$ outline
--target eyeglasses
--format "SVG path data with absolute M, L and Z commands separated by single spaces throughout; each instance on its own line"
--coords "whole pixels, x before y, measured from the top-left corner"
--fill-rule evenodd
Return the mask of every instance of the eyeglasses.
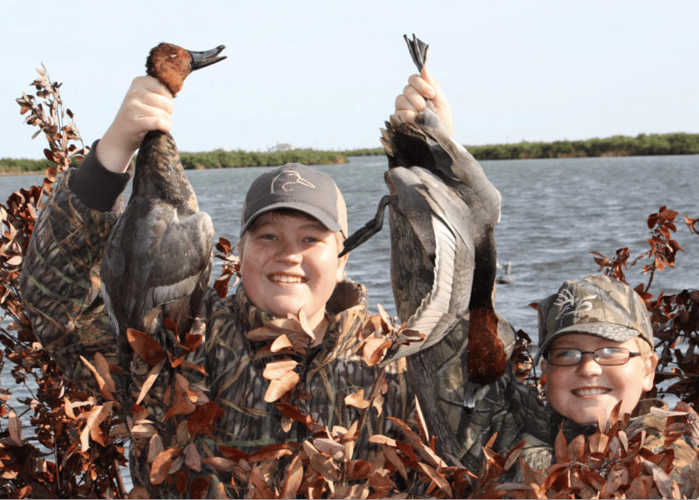
M 556 366 L 573 366 L 579 364 L 585 354 L 593 354 L 595 361 L 600 365 L 608 366 L 623 365 L 632 357 L 640 356 L 641 352 L 630 352 L 627 348 L 613 347 L 606 347 L 591 351 L 582 351 L 577 349 L 567 348 L 553 348 L 548 350 L 545 356 L 549 363 Z

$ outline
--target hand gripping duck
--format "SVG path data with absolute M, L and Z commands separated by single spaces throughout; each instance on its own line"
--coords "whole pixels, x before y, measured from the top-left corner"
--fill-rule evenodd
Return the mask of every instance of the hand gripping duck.
M 191 326 L 192 314 L 207 287 L 212 266 L 213 227 L 208 213 L 200 212 L 194 191 L 185 176 L 174 139 L 169 133 L 150 131 L 143 139 L 138 154 L 130 200 L 109 237 L 101 270 L 103 294 L 118 341 L 119 362 L 123 369 L 128 369 L 131 349 L 126 339 L 126 329 L 133 328 L 152 334 L 162 323 L 164 317 L 170 317 L 177 325 L 179 335 L 183 335 Z M 218 55 L 226 47 L 220 46 L 210 51 L 192 52 L 172 44 L 162 43 L 151 50 L 146 62 L 147 74 L 160 80 L 174 96 L 181 90 L 183 82 L 190 72 L 209 66 L 225 58 Z
M 496 252 L 494 229 L 500 218 L 500 195 L 471 154 L 453 139 L 439 119 L 430 101 L 413 123 L 403 123 L 397 115 L 392 115 L 381 138 L 388 160 L 389 169 L 383 176 L 391 194 L 382 198 L 376 217 L 345 241 L 344 252 L 350 251 L 381 229 L 384 207 L 390 206 L 389 217 L 391 232 L 391 273 L 394 296 L 400 320 L 426 336 L 424 341 L 402 346 L 391 359 L 408 355 L 410 377 L 428 424 L 438 437 L 442 452 L 456 459 L 460 454 L 457 442 L 460 416 L 464 401 L 475 384 L 485 384 L 498 379 L 503 373 L 514 343 L 514 332 L 508 323 L 495 312 L 493 303 L 496 268 Z M 425 63 L 428 46 L 413 36 L 413 40 L 405 38 L 414 61 L 421 72 Z M 466 357 L 467 374 L 461 371 Z

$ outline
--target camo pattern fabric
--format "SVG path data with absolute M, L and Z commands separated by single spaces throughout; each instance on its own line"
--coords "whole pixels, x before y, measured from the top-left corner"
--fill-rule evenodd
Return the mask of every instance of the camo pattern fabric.
M 521 456 L 534 470 L 542 470 L 549 466 L 554 459 L 551 425 L 552 416 L 548 407 L 541 400 L 535 387 L 522 384 L 513 374 L 511 365 L 509 362 L 507 369 L 503 376 L 496 382 L 478 387 L 474 392 L 472 405 L 464 407 L 464 417 L 462 424 L 465 435 L 460 459 L 465 466 L 473 471 L 480 470 L 484 465 L 483 447 L 496 432 L 497 436 L 491 447 L 492 450 L 503 456 L 522 441 L 526 441 Z M 508 473 L 502 476 L 503 482 L 521 480 L 521 473 L 518 463 Z
M 20 280 L 20 288 L 26 310 L 34 332 L 43 346 L 52 356 L 66 376 L 76 382 L 81 389 L 98 394 L 99 390 L 94 377 L 85 364 L 80 361 L 80 355 L 92 363 L 96 353 L 101 353 L 110 364 L 116 364 L 116 337 L 110 325 L 106 309 L 100 294 L 101 285 L 99 268 L 106 240 L 118 216 L 118 211 L 102 212 L 90 210 L 67 188 L 70 171 L 53 186 L 53 192 L 40 212 L 25 259 Z
M 305 355 L 298 354 L 270 355 L 266 350 L 268 343 L 249 341 L 245 333 L 273 322 L 274 318 L 253 306 L 240 286 L 231 303 L 213 301 L 209 315 L 210 321 L 207 336 L 205 362 L 207 373 L 216 375 L 210 379 L 211 396 L 225 411 L 224 417 L 218 420 L 215 432 L 217 442 L 249 452 L 262 445 L 290 440 L 300 441 L 309 436 L 305 426 L 297 423 L 285 432 L 280 425 L 281 416 L 274 404 L 265 402 L 263 396 L 271 382 L 261 375 L 269 362 L 283 358 L 295 361 L 301 389 L 291 401 L 284 400 L 315 419 L 319 424 L 331 428 L 335 425 L 347 427 L 360 416 L 358 410 L 345 404 L 345 398 L 363 388 L 367 396 L 378 375 L 378 368 L 367 366 L 357 352 L 361 338 L 360 333 L 367 315 L 367 301 L 364 286 L 347 281 L 338 285 L 333 301 L 341 303 L 340 309 L 329 315 L 330 325 L 321 344 L 310 348 Z M 384 429 L 386 416 L 393 416 L 407 420 L 411 399 L 404 376 L 404 363 L 396 362 L 389 366 L 384 411 L 379 419 L 369 419 L 366 431 L 369 435 Z

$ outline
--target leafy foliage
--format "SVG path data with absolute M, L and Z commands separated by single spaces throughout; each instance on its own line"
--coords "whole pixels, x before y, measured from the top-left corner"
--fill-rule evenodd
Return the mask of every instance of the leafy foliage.
M 300 421 L 313 436 L 302 442 L 277 443 L 250 453 L 219 445 L 219 456 L 202 456 L 192 442 L 195 436 L 208 433 L 221 412 L 185 375 L 201 371 L 185 357 L 203 340 L 196 326 L 189 332 L 174 332 L 172 323 L 165 322 L 167 341 L 161 342 L 139 331 L 129 330 L 129 340 L 144 369 L 138 397 L 125 420 L 110 367 L 100 355 L 91 360 L 82 359 L 96 377 L 99 394 L 84 394 L 64 379 L 32 333 L 17 287 L 24 255 L 44 193 L 49 193 L 55 177 L 86 151 L 70 144 L 81 139 L 73 123 L 64 126 L 58 118 L 64 116 L 57 85 L 43 71 L 33 84 L 44 104 L 25 94 L 18 100 L 22 114 L 30 112 L 26 122 L 44 132 L 50 147 L 44 153 L 52 162 L 43 185 L 15 191 L 0 211 L 5 230 L 0 237 L 0 305 L 11 321 L 8 331 L 0 331 L 4 351 L 0 361 L 10 360 L 15 384 L 26 386 L 32 395 L 20 401 L 32 415 L 20 415 L 13 407 L 10 387 L 0 389 L 0 497 L 135 497 L 148 495 L 140 487 L 126 493 L 118 469 L 126 463 L 123 444 L 128 437 L 147 440 L 151 494 L 176 490 L 182 496 L 200 497 L 208 492 L 209 480 L 198 475 L 204 465 L 232 476 L 229 483 L 218 485 L 221 494 L 232 493 L 253 498 L 328 497 L 540 498 L 551 497 L 696 497 L 699 493 L 699 461 L 681 471 L 674 470 L 671 444 L 682 436 L 699 443 L 699 417 L 696 412 L 699 363 L 696 356 L 699 290 L 686 290 L 678 294 L 653 297 L 649 291 L 654 273 L 673 266 L 681 247 L 672 239 L 677 213 L 663 207 L 648 219 L 650 249 L 629 264 L 629 249 L 622 248 L 610 259 L 597 252 L 595 261 L 609 274 L 625 281 L 624 270 L 645 258 L 648 283 L 637 285 L 650 311 L 661 361 L 656 380 L 674 382 L 658 394 L 673 394 L 682 399 L 675 411 L 656 410 L 654 414 L 664 446 L 652 447 L 647 443 L 648 429 L 634 427 L 627 417 L 588 437 L 579 436 L 569 442 L 560 434 L 555 443 L 556 463 L 544 470 L 533 470 L 520 458 L 524 442 L 501 457 L 491 449 L 496 436 L 484 445 L 485 464 L 478 472 L 449 464 L 435 453 L 435 442 L 418 408 L 414 427 L 393 417 L 392 424 L 401 431 L 402 440 L 376 433 L 368 439 L 378 450 L 370 460 L 353 459 L 356 443 L 368 412 L 382 411 L 382 376 L 367 395 L 360 391 L 347 397 L 347 403 L 361 410 L 360 417 L 347 428 L 322 426 L 284 399 L 296 384 L 283 361 L 264 372 L 271 385 L 267 395 L 283 415 L 281 426 Z M 401 343 L 418 340 L 419 334 L 398 325 L 379 307 L 378 313 L 367 320 L 358 352 L 370 366 Z M 237 260 L 228 241 L 222 238 L 216 248 L 225 265 L 214 286 L 221 297 L 227 294 L 231 280 L 236 280 Z M 250 332 L 258 341 L 268 335 L 271 350 L 295 349 L 294 335 L 262 330 Z M 518 377 L 529 382 L 528 336 L 521 331 L 515 359 Z M 158 380 L 169 390 L 167 415 L 159 416 L 149 410 L 149 400 Z M 521 483 L 502 483 L 502 476 L 516 465 L 522 467 L 523 477 Z M 23 435 L 22 420 L 29 417 L 34 435 Z M 688 228 L 696 233 L 696 219 L 685 218 Z M 293 319 L 303 331 L 305 320 L 301 317 Z
M 0 305 L 4 311 L 4 318 L 10 317 L 9 330 L 1 329 L 0 340 L 4 347 L 4 357 L 15 365 L 11 371 L 16 384 L 25 388 L 31 396 L 18 400 L 32 416 L 18 414 L 10 405 L 12 391 L 8 388 L 0 388 L 0 416 L 6 417 L 6 426 L 0 432 L 0 496 L 15 497 L 76 497 L 124 495 L 118 466 L 125 464 L 119 420 L 113 410 L 114 403 L 79 391 L 68 381 L 64 380 L 54 362 L 37 341 L 25 313 L 17 288 L 23 260 L 44 195 L 49 193 L 57 175 L 70 167 L 72 158 L 80 159 L 88 148 L 75 146 L 76 141 L 82 143 L 78 130 L 73 122 L 65 124 L 65 117 L 73 117 L 70 109 L 64 109 L 59 92 L 60 84 L 52 81 L 46 71 L 37 69 L 39 76 L 31 85 L 37 89 L 37 96 L 24 94 L 17 101 L 21 108 L 21 114 L 28 114 L 25 123 L 39 128 L 34 137 L 43 132 L 49 146 L 43 152 L 51 164 L 42 185 L 20 190 L 10 195 L 5 206 L 0 205 L 0 216 L 5 227 L 0 240 L 0 275 L 2 279 Z M 22 436 L 21 418 L 28 418 L 35 432 L 33 436 Z M 110 380 L 108 367 L 98 359 L 96 373 Z

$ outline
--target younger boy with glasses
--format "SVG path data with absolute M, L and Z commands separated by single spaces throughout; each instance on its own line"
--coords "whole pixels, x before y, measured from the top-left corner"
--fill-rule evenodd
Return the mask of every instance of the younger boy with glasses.
M 541 364 L 548 401 L 557 413 L 580 424 L 605 424 L 616 404 L 621 401 L 620 414 L 633 413 L 643 393 L 652 390 L 658 358 L 653 349 L 653 334 L 644 303 L 629 286 L 605 276 L 589 276 L 581 280 L 565 281 L 556 294 L 550 296 L 539 304 L 539 350 L 537 358 L 543 357 Z
M 554 444 L 557 434 L 562 430 L 567 442 L 581 434 L 588 436 L 607 425 L 615 406 L 621 401 L 619 416 L 630 414 L 632 418 L 631 429 L 643 429 L 648 433 L 643 445 L 652 448 L 664 446 L 664 433 L 650 412 L 651 407 L 666 406 L 661 400 L 643 399 L 644 394 L 652 389 L 658 358 L 653 349 L 653 333 L 645 305 L 639 295 L 626 284 L 607 276 L 593 275 L 580 280 L 565 281 L 558 291 L 538 304 L 539 330 L 539 348 L 534 364 L 540 361 L 546 402 L 542 401 L 534 387 L 520 383 L 509 370 L 499 381 L 479 389 L 471 407 L 465 409 L 469 419 L 462 462 L 471 468 L 478 469 L 483 460 L 482 446 L 494 433 L 498 433 L 492 449 L 503 456 L 524 439 L 525 445 L 521 455 L 534 469 L 543 470 L 555 461 Z M 697 451 L 690 440 L 676 439 L 673 444 L 675 473 L 697 460 Z M 514 466 L 504 480 L 520 480 L 520 470 Z

